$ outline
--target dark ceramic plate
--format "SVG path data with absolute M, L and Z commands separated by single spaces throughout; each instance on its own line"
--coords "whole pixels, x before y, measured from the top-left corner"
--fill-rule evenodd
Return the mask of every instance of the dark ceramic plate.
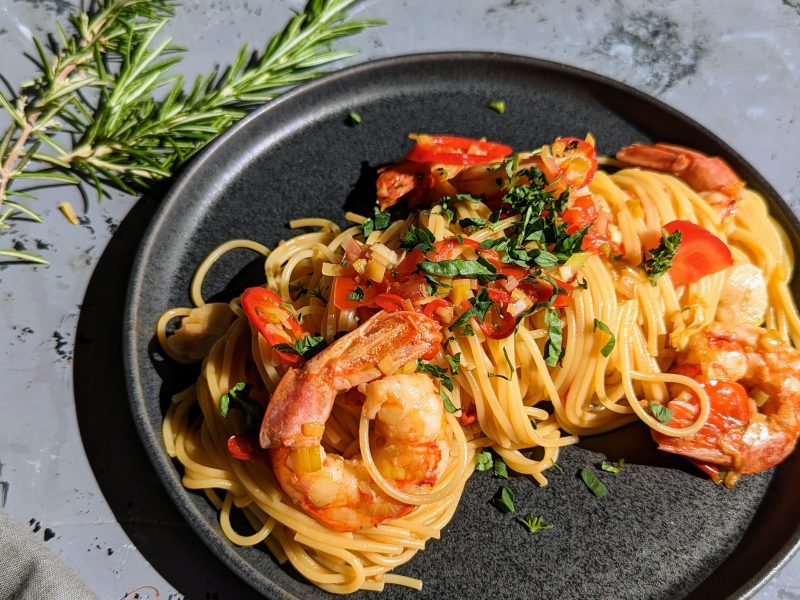
M 203 496 L 182 489 L 179 470 L 165 452 L 159 431 L 167 399 L 195 374 L 161 361 L 151 345 L 154 322 L 165 308 L 188 304 L 188 286 L 195 266 L 213 247 L 230 238 L 245 236 L 271 246 L 289 234 L 288 219 L 319 214 L 342 222 L 343 207 L 368 210 L 375 166 L 400 158 L 409 148 L 407 132 L 443 132 L 501 140 L 518 148 L 532 148 L 559 135 L 580 136 L 591 130 L 605 154 L 639 140 L 669 140 L 725 156 L 746 181 L 769 197 L 775 215 L 790 228 L 791 241 L 798 251 L 797 222 L 770 186 L 728 146 L 692 120 L 637 91 L 589 73 L 551 63 L 506 55 L 457 53 L 403 57 L 350 68 L 290 92 L 237 125 L 193 161 L 166 198 L 142 243 L 130 285 L 125 348 L 131 406 L 143 443 L 167 491 L 199 536 L 232 570 L 266 596 L 277 598 L 320 598 L 328 596 L 280 566 L 261 548 L 235 548 L 221 536 L 213 509 Z M 732 490 L 715 486 L 686 467 L 683 460 L 656 452 L 644 428 L 635 425 L 564 450 L 559 461 L 565 473 L 550 472 L 550 486 L 541 489 L 524 476 L 502 482 L 485 473 L 472 476 L 458 510 L 441 537 L 397 572 L 424 579 L 422 593 L 392 587 L 383 598 L 552 597 L 666 598 L 750 595 L 788 558 L 800 540 L 800 457 L 797 453 L 773 472 L 747 477 Z M 204 296 L 231 297 L 253 279 L 252 254 L 227 256 L 212 272 Z M 554 527 L 531 536 L 515 519 L 492 508 L 491 498 L 503 482 L 516 493 L 517 515 L 538 514 Z M 627 460 L 621 474 L 600 473 L 610 492 L 602 500 L 592 496 L 576 474 L 606 458 Z M 490 110 L 487 103 L 502 97 L 509 108 L 503 116 Z M 358 127 L 347 126 L 346 117 L 354 109 L 364 118 Z

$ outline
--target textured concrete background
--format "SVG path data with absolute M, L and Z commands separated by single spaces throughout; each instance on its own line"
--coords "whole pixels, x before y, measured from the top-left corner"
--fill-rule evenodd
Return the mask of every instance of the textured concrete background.
M 795 0 L 734 0 L 655 2 L 624 0 L 540 0 L 478 1 L 368 0 L 356 5 L 355 14 L 383 18 L 389 23 L 343 43 L 362 52 L 348 63 L 395 55 L 438 50 L 496 50 L 559 61 L 610 76 L 660 98 L 705 125 L 750 161 L 797 212 L 800 199 L 800 34 L 800 4 Z M 155 522 L 138 503 L 157 484 L 147 472 L 132 473 L 143 491 L 131 499 L 98 484 L 97 459 L 79 430 L 73 392 L 73 359 L 77 344 L 90 342 L 75 337 L 85 289 L 105 247 L 137 199 L 120 195 L 86 206 L 79 226 L 69 226 L 54 207 L 63 198 L 80 207 L 80 197 L 59 191 L 42 194 L 39 205 L 46 224 L 18 226 L 3 239 L 46 256 L 51 264 L 43 267 L 0 266 L 0 349 L 2 353 L 4 392 L 0 424 L 0 502 L 15 519 L 26 523 L 87 580 L 101 598 L 119 598 L 142 585 L 141 598 L 177 598 L 183 594 L 200 597 L 239 597 L 225 577 L 201 547 L 193 551 L 210 566 L 188 575 L 180 573 L 180 557 L 160 558 L 157 572 L 136 548 L 147 548 L 153 557 L 154 531 L 168 529 L 176 540 L 192 540 L 193 534 L 173 511 Z M 214 64 L 230 60 L 244 40 L 260 48 L 302 3 L 273 1 L 184 0 L 168 32 L 191 50 L 182 68 L 188 74 L 205 72 Z M 0 1 L 0 73 L 15 84 L 32 72 L 24 53 L 33 50 L 29 38 L 51 32 L 54 19 L 63 19 L 73 3 L 62 0 Z M 796 557 L 756 595 L 761 600 L 800 598 L 800 557 Z M 107 397 L 107 403 L 126 404 L 126 397 Z M 128 428 L 120 436 L 133 436 Z

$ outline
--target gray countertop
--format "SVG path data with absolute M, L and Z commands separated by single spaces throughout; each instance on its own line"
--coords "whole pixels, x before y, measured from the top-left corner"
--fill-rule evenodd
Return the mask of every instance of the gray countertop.
M 140 598 L 243 597 L 247 592 L 205 549 L 160 492 L 154 475 L 145 468 L 115 462 L 114 443 L 105 448 L 96 431 L 108 423 L 119 444 L 137 445 L 124 394 L 109 394 L 102 386 L 105 373 L 97 373 L 96 403 L 77 401 L 75 362 L 80 366 L 82 381 L 91 381 L 91 366 L 73 360 L 95 341 L 78 326 L 87 286 L 119 285 L 127 278 L 125 250 L 135 247 L 135 239 L 114 244 L 131 230 L 123 224 L 148 218 L 147 202 L 117 194 L 98 203 L 90 197 L 77 227 L 68 224 L 55 207 L 64 198 L 81 208 L 81 198 L 69 190 L 43 193 L 38 205 L 45 218 L 44 225 L 16 225 L 4 238 L 47 257 L 48 266 L 0 265 L 0 347 L 3 359 L 4 394 L 0 430 L 0 501 L 15 520 L 27 523 L 103 598 L 118 598 L 143 585 Z M 800 8 L 798 0 L 733 0 L 654 2 L 595 0 L 369 0 L 357 4 L 354 14 L 387 19 L 388 25 L 368 31 L 342 44 L 361 50 L 358 56 L 337 66 L 395 55 L 442 50 L 492 50 L 550 59 L 606 75 L 660 98 L 713 131 L 754 165 L 797 213 L 800 203 Z M 183 0 L 168 32 L 191 49 L 182 68 L 188 74 L 206 72 L 214 63 L 230 61 L 245 40 L 259 48 L 303 3 L 274 1 Z M 31 35 L 42 36 L 53 30 L 53 19 L 63 19 L 73 3 L 62 0 L 7 0 L 0 4 L 1 74 L 15 84 L 33 72 L 23 53 L 32 52 Z M 800 556 L 795 556 L 755 596 L 760 600 L 800 598 Z M 172 556 L 177 547 L 188 556 Z

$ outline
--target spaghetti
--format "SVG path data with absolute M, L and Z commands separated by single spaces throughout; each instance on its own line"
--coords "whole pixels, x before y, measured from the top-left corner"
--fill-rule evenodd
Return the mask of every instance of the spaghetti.
M 220 513 L 220 529 L 237 546 L 265 544 L 279 562 L 289 561 L 300 574 L 319 587 L 335 593 L 382 589 L 386 583 L 421 588 L 422 582 L 390 573 L 436 539 L 453 515 L 479 451 L 490 448 L 514 471 L 532 476 L 542 486 L 562 447 L 576 443 L 579 436 L 601 433 L 638 419 L 659 435 L 680 440 L 704 438 L 714 413 L 714 390 L 703 378 L 675 368 L 693 348 L 694 340 L 726 311 L 755 313 L 753 326 L 761 325 L 786 347 L 800 343 L 800 319 L 788 288 L 794 262 L 790 246 L 759 195 L 740 186 L 703 190 L 684 169 L 619 168 L 652 157 L 619 153 L 623 161 L 600 159 L 617 171 L 598 171 L 593 139 L 562 138 L 531 153 L 512 155 L 506 146 L 462 138 L 417 136 L 413 156 L 382 171 L 378 183 L 378 199 L 384 209 L 401 200 L 414 209 L 408 217 L 393 219 L 377 208 L 372 218 L 348 213 L 346 230 L 325 219 L 299 219 L 289 225 L 305 231 L 270 250 L 255 242 L 237 239 L 215 249 L 198 268 L 190 290 L 194 308 L 168 310 L 157 324 L 158 341 L 171 359 L 203 364 L 196 384 L 175 396 L 162 424 L 166 449 L 184 467 L 183 486 L 204 492 Z M 391 498 L 414 507 L 408 514 L 353 531 L 339 531 L 323 524 L 282 488 L 264 450 L 255 441 L 262 411 L 287 370 L 301 368 L 310 354 L 356 328 L 379 311 L 419 311 L 440 324 L 444 339 L 432 359 L 377 365 L 382 373 L 426 373 L 436 382 L 448 411 L 444 430 L 451 448 L 435 484 L 405 492 L 382 473 L 372 455 L 371 423 L 354 391 L 338 395 L 320 436 L 325 452 L 360 460 L 377 486 Z M 243 247 L 265 256 L 266 289 L 274 294 L 271 325 L 259 328 L 239 297 L 227 304 L 205 304 L 200 291 L 203 277 L 223 252 Z M 685 250 L 697 242 L 687 223 L 699 226 L 702 251 L 711 252 L 703 235 L 711 236 L 730 252 L 695 275 L 668 241 Z M 668 418 L 676 391 L 694 408 L 687 419 Z M 237 533 L 230 518 L 235 509 L 243 514 L 254 533 Z M 747 469 L 734 448 L 729 483 Z M 750 273 L 748 294 L 738 293 L 734 272 Z M 672 262 L 658 273 L 660 258 Z M 319 469 L 314 458 L 304 469 Z

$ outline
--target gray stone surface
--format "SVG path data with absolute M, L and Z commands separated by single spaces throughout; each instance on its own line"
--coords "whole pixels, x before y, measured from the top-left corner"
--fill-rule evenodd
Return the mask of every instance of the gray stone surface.
M 433 50 L 495 50 L 555 60 L 613 77 L 660 98 L 708 127 L 750 161 L 796 211 L 800 208 L 800 77 L 800 5 L 796 0 L 639 2 L 631 0 L 555 1 L 368 0 L 356 6 L 358 15 L 385 18 L 389 23 L 344 43 L 362 52 L 348 64 L 375 58 Z M 144 585 L 157 587 L 163 599 L 185 593 L 148 564 L 126 533 L 136 521 L 138 496 L 124 512 L 125 530 L 108 504 L 125 507 L 125 500 L 98 485 L 93 472 L 84 445 L 78 425 L 73 392 L 73 357 L 77 347 L 76 328 L 86 287 L 110 238 L 136 200 L 118 194 L 100 203 L 89 200 L 78 227 L 67 224 L 54 206 L 65 198 L 80 208 L 80 197 L 61 191 L 43 194 L 38 204 L 46 220 L 43 225 L 18 226 L 4 237 L 45 255 L 51 263 L 44 267 L 0 266 L 0 340 L 5 388 L 0 426 L 0 500 L 13 518 L 56 534 L 47 543 L 72 566 L 101 598 L 121 598 L 129 591 Z M 190 49 L 183 71 L 197 74 L 232 56 L 244 40 L 260 47 L 301 2 L 249 2 L 184 0 L 168 32 Z M 51 31 L 54 18 L 63 18 L 70 4 L 63 0 L 7 1 L 0 3 L 0 72 L 14 84 L 31 73 L 23 53 L 31 51 L 30 37 Z M 800 557 L 796 556 L 756 594 L 759 600 L 800 598 Z M 193 536 L 177 514 L 162 521 L 138 523 L 136 544 L 147 546 L 147 527 L 174 530 L 176 539 Z M 212 574 L 198 571 L 191 576 L 207 583 L 209 596 L 218 591 Z M 144 490 L 158 484 L 146 473 L 134 473 Z M 156 598 L 153 589 L 143 589 L 140 598 Z M 108 397 L 106 403 L 126 403 L 125 397 Z M 113 454 L 104 458 L 113 466 Z

